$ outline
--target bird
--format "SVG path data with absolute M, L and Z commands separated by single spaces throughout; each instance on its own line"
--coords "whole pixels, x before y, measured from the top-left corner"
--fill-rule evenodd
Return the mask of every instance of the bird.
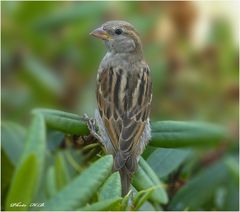
M 97 72 L 96 89 L 97 108 L 95 114 L 96 125 L 98 126 L 98 133 L 95 127 L 90 127 L 90 130 L 100 142 L 104 145 L 106 152 L 113 155 L 114 162 L 113 165 L 113 171 L 119 171 L 120 175 L 121 183 L 122 196 L 128 195 L 130 189 L 132 176 L 137 170 L 139 158 L 148 142 L 151 138 L 151 130 L 149 118 L 152 98 L 152 84 L 149 67 L 144 58 L 141 40 L 139 35 L 134 26 L 126 21 L 118 20 L 113 20 L 105 23 L 91 32 L 90 35 L 104 41 L 107 51 L 100 64 Z

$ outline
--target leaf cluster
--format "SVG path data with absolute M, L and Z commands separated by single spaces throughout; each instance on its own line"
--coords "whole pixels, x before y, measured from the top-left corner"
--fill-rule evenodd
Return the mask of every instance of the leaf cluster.
M 225 157 L 196 174 L 191 173 L 193 164 L 188 161 L 196 151 L 192 147 L 200 147 L 204 149 L 218 145 L 227 136 L 225 131 L 219 126 L 204 123 L 168 121 L 160 121 L 152 123 L 152 138 L 145 152 L 139 161 L 139 167 L 132 180 L 132 188 L 133 192 L 122 198 L 119 172 L 112 173 L 113 160 L 111 155 L 106 155 L 98 143 L 84 139 L 79 147 L 72 146 L 62 147 L 62 141 L 68 140 L 68 144 L 74 142 L 77 136 L 78 140 L 89 134 L 86 124 L 82 121 L 81 116 L 61 111 L 46 109 L 34 109 L 31 126 L 27 130 L 16 124 L 5 121 L 2 125 L 2 153 L 4 165 L 8 163 L 8 167 L 4 167 L 3 184 L 2 191 L 5 210 L 34 210 L 32 202 L 43 202 L 44 206 L 36 209 L 45 210 L 153 210 L 170 209 L 168 210 L 201 209 L 206 208 L 212 198 L 221 198 L 221 191 L 225 195 L 236 197 L 234 186 L 237 182 L 238 176 L 236 160 L 232 157 Z M 235 210 L 236 200 L 230 205 L 226 198 L 224 204 L 217 199 L 214 204 L 221 209 L 229 207 Z M 191 176 L 187 184 L 174 191 L 174 184 Z M 236 179 L 224 188 L 224 183 L 232 178 Z M 182 173 L 176 180 L 170 181 L 178 172 Z M 25 203 L 20 208 L 12 203 Z M 184 163 L 184 170 L 179 170 Z M 14 146 L 19 148 L 12 148 Z

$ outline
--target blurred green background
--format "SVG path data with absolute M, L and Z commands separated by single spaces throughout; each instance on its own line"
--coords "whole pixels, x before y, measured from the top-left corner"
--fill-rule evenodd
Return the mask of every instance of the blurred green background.
M 199 162 L 206 164 L 216 160 L 227 154 L 238 153 L 238 109 L 239 86 L 238 81 L 239 57 L 236 10 L 237 6 L 231 2 L 126 2 L 16 2 L 1 2 L 1 19 L 2 43 L 1 48 L 2 58 L 2 89 L 1 93 L 2 109 L 2 120 L 15 122 L 27 127 L 31 119 L 30 112 L 35 107 L 44 107 L 66 111 L 78 114 L 87 113 L 92 116 L 96 107 L 95 96 L 95 80 L 98 66 L 106 51 L 103 43 L 89 36 L 89 32 L 108 20 L 117 19 L 125 20 L 133 24 L 139 32 L 143 42 L 145 58 L 150 67 L 153 81 L 153 98 L 151 120 L 191 120 L 212 122 L 226 127 L 229 132 L 229 139 L 228 144 L 220 145 L 213 149 L 200 151 Z
M 154 2 L 2 2 L 2 118 L 23 122 L 28 120 L 30 108 L 39 107 L 51 107 L 73 112 L 80 114 L 84 112 L 92 114 L 95 107 L 95 80 L 98 66 L 106 51 L 103 43 L 89 36 L 89 32 L 107 20 L 118 19 L 126 20 L 132 23 L 140 33 L 144 46 L 144 53 L 152 72 L 154 90 L 152 111 L 151 115 L 153 119 L 162 120 L 170 119 L 177 120 L 202 120 L 225 124 L 237 129 L 238 107 L 238 47 L 234 32 L 234 24 L 220 12 L 229 4 L 223 2 L 218 16 L 210 13 L 212 9 L 218 5 L 208 5 L 202 8 L 200 3 L 182 2 L 178 3 Z M 210 11 L 207 16 L 205 7 Z

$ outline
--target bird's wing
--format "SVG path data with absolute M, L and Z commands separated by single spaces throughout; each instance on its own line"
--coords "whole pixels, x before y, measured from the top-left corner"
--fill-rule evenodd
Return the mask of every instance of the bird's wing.
M 131 68 L 135 68 L 137 70 L 125 71 L 121 69 L 116 70 L 113 68 L 106 69 L 101 71 L 98 76 L 97 87 L 97 99 L 99 111 L 108 134 L 112 143 L 115 153 L 115 167 L 118 169 L 122 168 L 128 161 L 128 169 L 133 171 L 136 167 L 136 160 L 132 160 L 138 153 L 138 145 L 150 112 L 150 106 L 152 95 L 152 85 L 148 66 L 142 64 Z

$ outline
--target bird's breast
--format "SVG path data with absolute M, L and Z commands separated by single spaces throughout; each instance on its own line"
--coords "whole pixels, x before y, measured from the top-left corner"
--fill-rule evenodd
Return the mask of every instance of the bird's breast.
M 130 71 L 135 68 L 136 70 L 137 68 L 135 67 L 142 63 L 142 59 L 140 59 L 138 55 L 133 53 L 117 53 L 107 52 L 102 61 L 100 65 L 102 68 L 106 69 L 109 67 L 114 67 L 123 69 L 125 71 Z

